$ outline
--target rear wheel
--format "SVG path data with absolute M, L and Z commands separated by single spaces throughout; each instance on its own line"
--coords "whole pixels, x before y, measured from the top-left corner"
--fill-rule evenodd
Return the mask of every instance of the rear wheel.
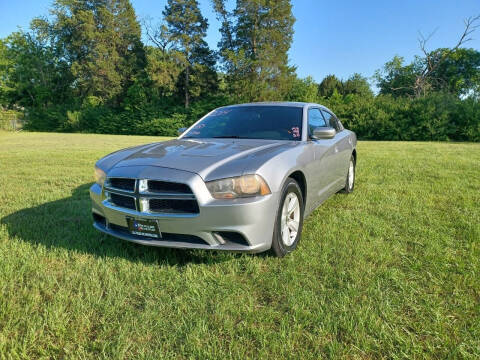
M 346 193 L 350 193 L 353 192 L 355 184 L 355 177 L 356 165 L 354 156 L 352 155 L 350 159 L 349 166 L 349 168 L 346 180 L 345 186 L 342 190 Z
M 297 182 L 293 179 L 289 178 L 283 186 L 281 199 L 277 213 L 272 242 L 272 250 L 275 256 L 282 257 L 295 249 L 300 239 L 303 223 L 304 205 L 301 190 Z

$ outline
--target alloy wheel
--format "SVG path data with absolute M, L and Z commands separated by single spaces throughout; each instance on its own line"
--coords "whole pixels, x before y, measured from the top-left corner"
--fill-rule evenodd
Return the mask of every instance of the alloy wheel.
M 286 246 L 290 246 L 294 243 L 297 236 L 300 222 L 300 205 L 298 197 L 295 193 L 291 192 L 286 196 L 282 209 L 281 224 L 281 237 L 283 242 Z

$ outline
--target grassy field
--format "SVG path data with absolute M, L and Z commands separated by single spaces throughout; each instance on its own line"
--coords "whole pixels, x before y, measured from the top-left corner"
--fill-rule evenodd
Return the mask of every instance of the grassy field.
M 359 143 L 356 191 L 350 195 L 338 194 L 322 205 L 305 223 L 303 237 L 297 250 L 286 258 L 197 251 L 183 251 L 143 247 L 102 235 L 92 229 L 88 190 L 95 160 L 119 148 L 159 140 L 151 137 L 26 133 L 0 133 L 0 358 L 155 358 L 239 358 L 298 358 L 307 359 L 330 358 L 367 359 L 480 358 L 480 144 L 365 142 Z

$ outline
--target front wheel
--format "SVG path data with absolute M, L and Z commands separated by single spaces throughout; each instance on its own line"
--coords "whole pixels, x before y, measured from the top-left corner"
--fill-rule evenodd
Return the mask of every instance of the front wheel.
M 272 250 L 275 256 L 279 257 L 283 257 L 296 248 L 300 238 L 303 224 L 304 206 L 302 192 L 297 182 L 293 179 L 289 178 L 283 186 L 281 199 L 276 219 L 272 242 Z

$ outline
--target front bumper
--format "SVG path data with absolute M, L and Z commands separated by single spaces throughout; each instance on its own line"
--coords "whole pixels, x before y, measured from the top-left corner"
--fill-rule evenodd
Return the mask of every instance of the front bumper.
M 271 245 L 274 224 L 278 207 L 278 194 L 274 193 L 261 197 L 226 200 L 217 200 L 212 198 L 202 179 L 198 175 L 188 172 L 163 168 L 157 168 L 149 167 L 149 169 L 139 169 L 123 168 L 125 172 L 124 176 L 135 176 L 139 178 L 145 178 L 175 181 L 188 184 L 196 196 L 200 212 L 196 214 L 158 214 L 146 213 L 115 206 L 104 199 L 101 186 L 94 184 L 90 189 L 90 196 L 92 200 L 92 210 L 94 217 L 94 227 L 98 230 L 118 238 L 144 245 L 175 248 L 206 249 L 248 252 L 254 253 L 269 250 Z M 132 217 L 136 219 L 157 219 L 163 239 L 151 239 L 131 234 L 128 230 L 127 217 Z M 122 170 L 117 169 L 115 176 Z

